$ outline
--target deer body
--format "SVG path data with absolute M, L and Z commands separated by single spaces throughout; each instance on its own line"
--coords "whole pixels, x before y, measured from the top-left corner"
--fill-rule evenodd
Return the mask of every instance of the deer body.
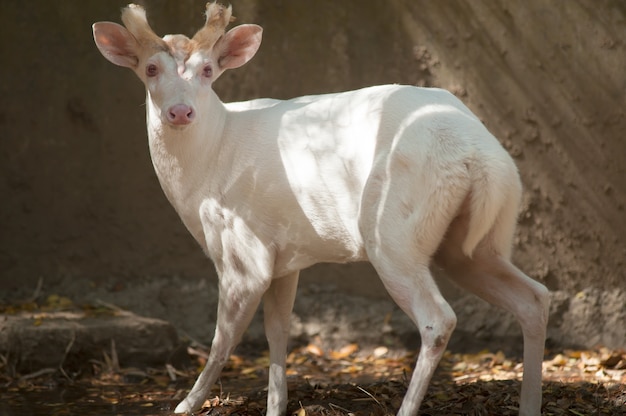
M 371 261 L 393 299 L 412 318 L 421 334 L 422 348 L 399 415 L 415 415 L 457 320 L 454 313 L 441 295 L 428 269 L 436 261 L 457 284 L 515 314 L 523 328 L 525 369 L 519 414 L 538 415 L 541 403 L 541 366 L 549 297 L 545 288 L 519 271 L 508 261 L 522 186 L 513 160 L 481 123 L 455 96 L 442 90 L 393 85 L 372 87 L 350 92 L 296 98 L 287 101 L 264 99 L 224 105 L 209 86 L 224 70 L 245 64 L 260 45 L 260 27 L 244 24 L 224 34 L 231 10 L 210 2 L 205 26 L 191 40 L 181 35 L 156 36 L 149 27 L 142 8 L 131 5 L 122 14 L 126 28 L 108 21 L 93 25 L 96 43 L 107 60 L 134 70 L 146 86 L 149 147 L 155 170 L 165 194 L 187 228 L 213 261 L 219 276 L 218 320 L 208 362 L 186 399 L 175 410 L 180 413 L 199 409 L 262 299 L 265 325 L 270 351 L 267 415 L 276 416 L 286 413 L 287 395 L 285 363 L 289 322 L 300 270 L 319 262 Z
M 191 233 L 219 267 L 224 261 L 220 243 L 207 247 L 207 240 L 219 242 L 219 236 L 235 218 L 263 243 L 263 251 L 274 260 L 270 275 L 280 276 L 297 271 L 319 262 L 342 262 L 367 260 L 359 224 L 362 199 L 368 179 L 386 170 L 413 169 L 412 175 L 388 183 L 390 193 L 403 194 L 408 208 L 414 205 L 412 198 L 424 192 L 423 184 L 404 180 L 421 176 L 438 180 L 451 172 L 425 171 L 434 167 L 424 159 L 440 153 L 450 164 L 469 163 L 473 145 L 470 135 L 451 134 L 455 130 L 484 129 L 477 119 L 446 91 L 402 86 L 381 86 L 345 93 L 303 97 L 286 101 L 264 100 L 222 105 L 215 96 L 214 114 L 219 129 L 201 124 L 182 132 L 161 124 L 158 117 L 150 119 L 149 143 L 155 170 L 166 195 Z M 444 150 L 436 136 L 441 129 L 451 135 Z M 232 250 L 239 251 L 238 257 L 247 256 L 240 241 Z M 426 132 L 419 135 L 406 132 L 417 126 Z M 381 123 L 383 113 L 393 114 L 392 118 Z M 464 169 L 459 172 L 468 187 L 467 173 Z M 400 166 L 403 158 L 413 161 L 410 166 Z M 490 143 L 498 151 L 497 141 Z M 260 253 L 249 253 L 255 259 Z

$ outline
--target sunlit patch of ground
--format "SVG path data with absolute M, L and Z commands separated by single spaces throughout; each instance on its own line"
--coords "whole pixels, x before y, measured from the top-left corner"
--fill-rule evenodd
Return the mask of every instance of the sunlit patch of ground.
M 132 415 L 169 415 L 178 401 L 183 398 L 205 360 L 206 352 L 203 348 L 189 348 L 188 352 L 196 366 L 184 369 L 169 365 L 155 369 L 120 368 L 113 350 L 98 361 L 92 360 L 88 368 L 69 374 L 65 369 L 46 369 L 30 374 L 11 374 L 5 364 L 0 369 L 0 415 L 94 415 L 109 414 Z M 325 351 L 315 343 L 296 348 L 289 355 L 289 414 L 300 416 L 331 415 L 343 416 L 395 414 L 400 405 L 416 357 L 416 353 L 385 348 L 362 348 L 356 344 L 349 344 L 337 350 Z M 462 354 L 446 353 L 432 382 L 421 408 L 420 415 L 516 415 L 518 411 L 519 389 L 523 366 L 518 360 L 508 358 L 501 352 L 482 351 L 476 354 Z M 616 351 L 600 348 L 587 351 L 549 351 L 544 364 L 543 415 L 626 415 L 626 351 Z M 198 415 L 263 415 L 265 410 L 268 357 L 265 353 L 233 355 L 211 395 Z

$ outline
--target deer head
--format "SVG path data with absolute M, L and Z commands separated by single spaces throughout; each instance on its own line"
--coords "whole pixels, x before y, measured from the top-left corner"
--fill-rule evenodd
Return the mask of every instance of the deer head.
M 225 7 L 217 3 L 206 3 L 206 23 L 191 39 L 183 35 L 168 35 L 162 38 L 155 34 L 148 23 L 145 10 L 140 6 L 131 4 L 122 10 L 123 26 L 110 22 L 98 22 L 93 25 L 93 32 L 96 45 L 105 58 L 114 64 L 132 69 L 146 86 L 149 118 L 154 116 L 163 124 L 179 128 L 193 123 L 200 113 L 209 111 L 210 104 L 209 100 L 216 95 L 207 93 L 213 83 L 225 70 L 241 66 L 253 57 L 260 45 L 262 28 L 256 25 L 240 25 L 226 32 L 226 26 L 233 20 L 231 7 Z

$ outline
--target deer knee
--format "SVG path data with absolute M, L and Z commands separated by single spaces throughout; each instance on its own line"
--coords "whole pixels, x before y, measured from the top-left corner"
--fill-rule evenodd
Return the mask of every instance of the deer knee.
M 533 282 L 530 295 L 526 297 L 526 302 L 516 305 L 519 309 L 517 313 L 518 318 L 523 330 L 524 334 L 530 336 L 541 336 L 545 335 L 549 312 L 550 301 L 549 290 L 542 284 L 537 282 Z
M 539 319 L 542 325 L 546 327 L 549 313 L 550 301 L 550 296 L 549 291 L 546 286 L 540 283 L 535 282 L 535 287 L 533 291 L 533 295 L 537 311 L 539 315 Z
M 420 332 L 422 339 L 422 343 L 426 349 L 431 351 L 435 355 L 439 355 L 446 347 L 450 337 L 456 326 L 457 320 L 456 315 L 452 309 L 447 303 L 440 304 L 439 312 L 436 317 L 422 327 Z

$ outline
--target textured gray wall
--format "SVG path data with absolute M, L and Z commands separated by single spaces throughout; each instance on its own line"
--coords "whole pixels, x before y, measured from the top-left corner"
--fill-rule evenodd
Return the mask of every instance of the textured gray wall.
M 226 74 L 214 86 L 224 101 L 269 97 L 282 98 L 390 83 L 443 86 L 452 90 L 474 110 L 517 158 L 526 188 L 515 258 L 524 270 L 556 291 L 563 291 L 564 311 L 571 307 L 569 296 L 587 288 L 598 288 L 599 293 L 626 291 L 624 269 L 626 254 L 624 208 L 626 202 L 624 120 L 626 82 L 625 7 L 621 1 L 521 1 L 449 2 L 395 0 L 374 2 L 317 0 L 289 1 L 232 0 L 237 23 L 258 23 L 264 27 L 264 41 L 258 54 L 247 66 Z M 3 1 L 0 7 L 0 266 L 0 299 L 34 287 L 40 276 L 50 288 L 68 278 L 90 279 L 97 283 L 154 276 L 206 277 L 214 271 L 164 198 L 153 173 L 146 142 L 143 87 L 130 71 L 111 65 L 101 57 L 92 41 L 91 23 L 101 20 L 118 21 L 123 1 Z M 155 32 L 193 34 L 202 24 L 203 0 L 195 1 L 144 1 Z M 381 289 L 368 265 L 322 266 L 305 273 L 308 279 L 328 279 L 374 293 Z

